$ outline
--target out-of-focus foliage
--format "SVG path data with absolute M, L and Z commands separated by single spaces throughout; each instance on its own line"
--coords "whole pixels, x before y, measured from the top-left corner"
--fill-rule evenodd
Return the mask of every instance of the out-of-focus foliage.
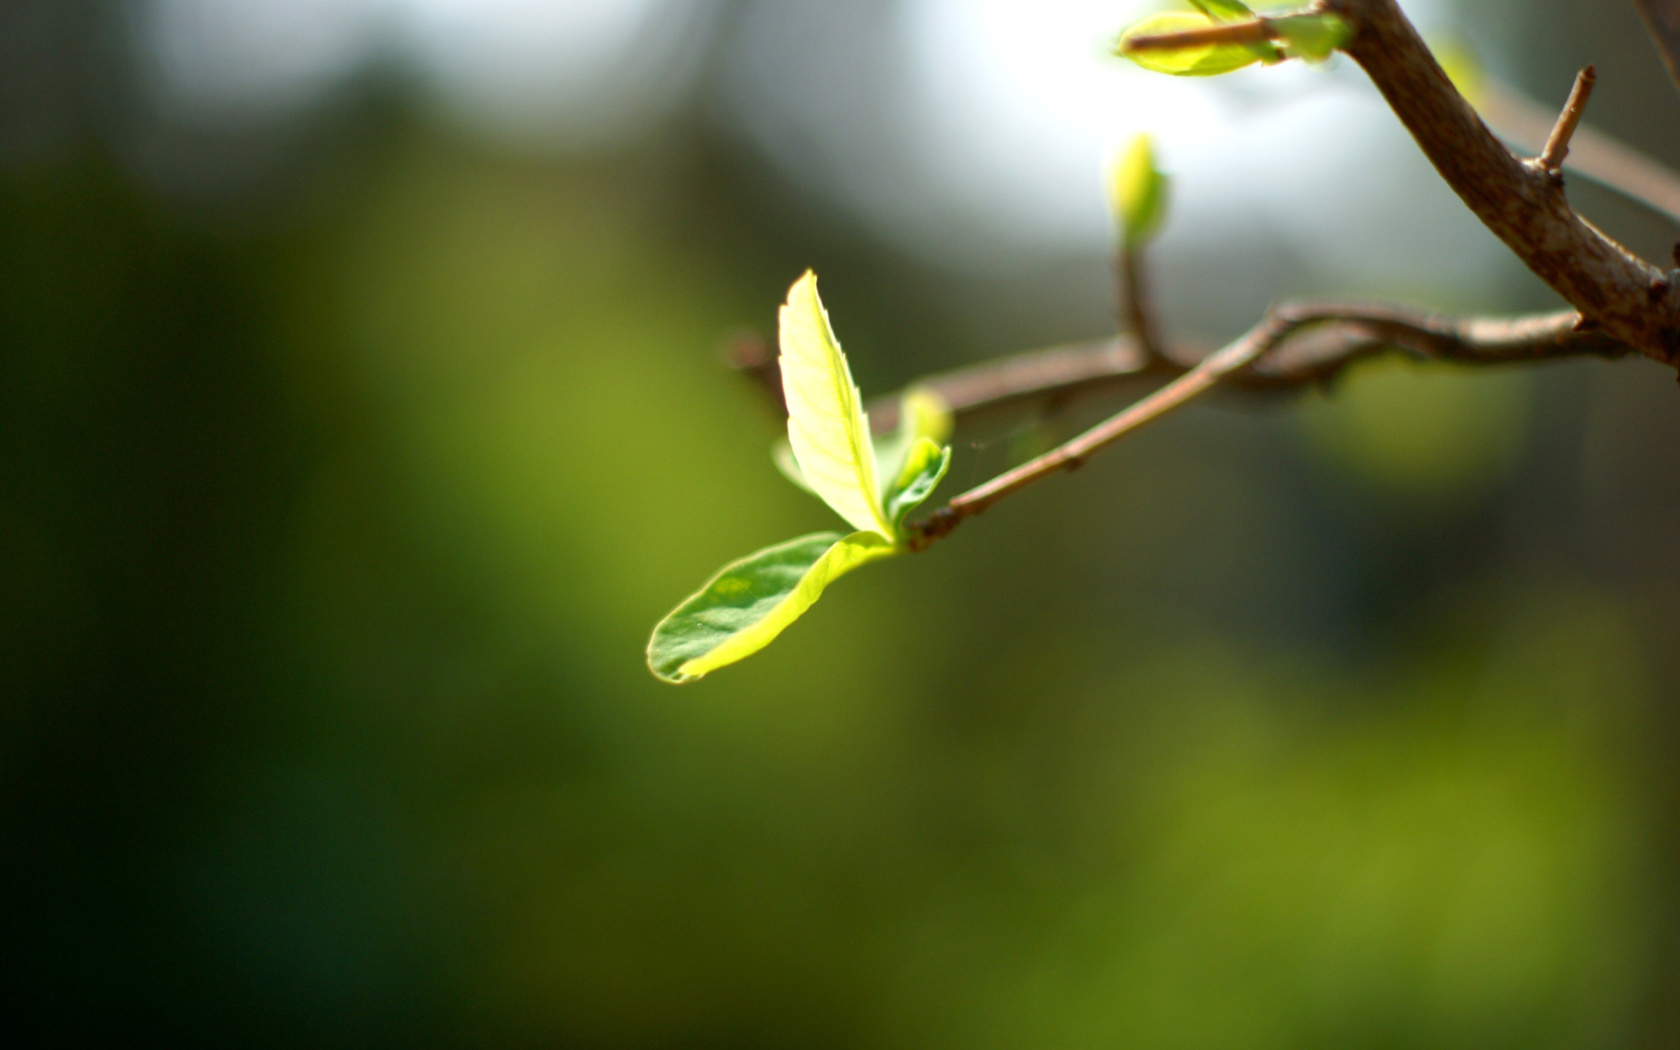
M 996 352 L 1106 332 L 1107 259 L 981 281 L 907 263 L 712 127 L 702 105 L 642 148 L 584 158 L 511 156 L 427 116 L 411 86 L 376 82 L 275 154 L 293 163 L 236 200 L 161 192 L 140 139 L 101 136 L 123 107 L 98 108 L 68 147 L 6 160 L 0 180 L 0 817 L 8 890 L 1 920 L 14 1027 L 100 1044 L 715 1047 L 1584 1047 L 1661 1045 L 1673 1032 L 1675 792 L 1680 426 L 1672 380 L 1634 360 L 1481 376 L 1379 364 L 1308 403 L 1231 399 L 1180 414 L 884 572 L 862 572 L 755 659 L 680 692 L 653 681 L 641 661 L 649 624 L 731 556 L 834 523 L 766 461 L 784 421 L 717 359 L 718 342 L 744 325 L 767 333 L 784 289 L 808 265 L 819 269 L 866 391 Z M 1511 20 L 1506 32 L 1549 33 L 1526 83 L 1566 88 L 1582 48 L 1600 63 L 1605 120 L 1661 151 L 1672 111 L 1616 91 L 1615 62 L 1667 83 L 1643 40 L 1618 37 L 1597 2 Z M 1172 331 L 1218 342 L 1272 294 L 1216 240 L 1182 249 L 1217 280 L 1159 279 Z M 949 485 L 972 483 L 1111 406 L 1025 406 L 958 428 Z M 1302 292 L 1341 292 L 1312 262 L 1278 252 L 1269 265 Z M 1571 186 L 1597 221 L 1649 238 L 1650 226 Z M 1516 284 L 1499 302 L 1431 302 L 1443 309 L 1519 310 L 1548 302 Z M 1083 281 L 1098 305 L 1083 313 L 1057 290 Z
M 1117 218 L 1122 240 L 1128 247 L 1135 248 L 1144 243 L 1156 233 L 1165 219 L 1170 180 L 1157 169 L 1151 136 L 1140 133 L 1111 168 L 1109 181 L 1111 208 Z

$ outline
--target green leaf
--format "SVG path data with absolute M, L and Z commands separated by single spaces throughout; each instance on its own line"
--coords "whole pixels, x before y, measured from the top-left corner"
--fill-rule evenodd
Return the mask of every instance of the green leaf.
M 1151 136 L 1139 133 L 1111 170 L 1109 183 L 1111 207 L 1120 225 L 1127 247 L 1137 247 L 1152 237 L 1164 219 L 1168 180 L 1156 167 Z
M 1252 9 L 1237 0 L 1189 0 L 1194 6 L 1213 21 L 1226 24 L 1231 23 L 1253 21 L 1258 17 Z M 1283 57 L 1276 47 L 1267 41 L 1255 44 L 1247 45 L 1262 62 L 1271 64 L 1281 61 Z
M 872 437 L 881 484 L 888 489 L 903 470 L 906 459 L 918 439 L 925 438 L 937 444 L 943 443 L 952 431 L 954 423 L 948 404 L 936 391 L 925 387 L 912 387 L 901 395 L 897 428 L 894 433 Z M 779 471 L 791 482 L 808 493 L 817 495 L 803 475 L 787 439 L 783 437 L 772 446 L 772 460 Z M 882 504 L 885 511 L 886 491 L 882 491 Z
M 1130 41 L 1140 37 L 1161 35 L 1209 27 L 1217 23 L 1204 14 L 1185 12 L 1165 12 L 1149 17 L 1127 29 L 1122 35 L 1116 49 L 1144 69 L 1176 76 L 1217 76 L 1240 69 L 1257 62 L 1260 57 L 1252 47 L 1232 44 L 1202 45 L 1169 50 L 1129 50 Z
M 943 447 L 926 437 L 918 437 L 912 446 L 897 477 L 889 487 L 884 499 L 885 509 L 895 528 L 901 526 L 905 517 L 929 497 L 947 472 L 951 459 L 950 446 Z
M 1344 19 L 1332 14 L 1315 14 L 1290 16 L 1271 19 L 1267 22 L 1274 33 L 1284 39 L 1284 51 L 1292 56 L 1315 62 L 1325 61 L 1338 49 L 1346 45 L 1352 38 L 1352 28 Z
M 1190 0 L 1191 4 L 1214 21 L 1225 23 L 1252 20 L 1256 17 L 1252 9 L 1237 0 Z
M 895 546 L 871 529 L 844 536 L 831 532 L 814 534 L 771 547 L 728 565 L 657 625 L 649 643 L 647 657 L 649 669 L 661 680 L 678 684 L 697 680 L 713 670 L 738 661 L 762 649 L 815 603 L 829 584 L 860 565 L 897 553 Z
M 818 295 L 814 273 L 807 271 L 791 288 L 779 315 L 780 365 L 785 400 L 789 411 L 788 436 L 793 455 L 808 486 L 855 529 L 872 531 L 889 540 L 894 534 L 880 507 L 875 454 L 859 394 Z
M 954 424 L 951 410 L 943 397 L 929 387 L 911 387 L 900 396 L 897 430 L 893 434 L 876 439 L 875 447 L 883 488 L 882 497 L 884 510 L 887 491 L 902 472 L 908 457 L 919 440 L 924 438 L 940 446 L 950 437 Z
M 804 491 L 812 495 L 818 495 L 806 480 L 793 454 L 791 446 L 785 437 L 776 440 L 772 448 L 772 460 L 778 470 L 785 478 Z

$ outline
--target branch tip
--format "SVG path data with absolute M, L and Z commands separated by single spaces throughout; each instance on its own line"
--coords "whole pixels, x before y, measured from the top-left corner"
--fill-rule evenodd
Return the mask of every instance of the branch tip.
M 1538 161 L 1539 166 L 1545 171 L 1554 175 L 1560 174 L 1564 159 L 1568 156 L 1570 142 L 1580 122 L 1596 82 L 1596 71 L 1594 66 L 1589 65 L 1578 74 L 1568 99 L 1555 124 Z

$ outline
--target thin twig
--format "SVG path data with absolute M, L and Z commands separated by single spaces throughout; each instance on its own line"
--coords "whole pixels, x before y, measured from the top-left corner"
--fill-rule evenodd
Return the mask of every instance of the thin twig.
M 753 380 L 784 417 L 787 412 L 777 353 L 770 343 L 757 332 L 748 329 L 735 332 L 726 337 L 721 348 L 721 355 L 728 366 Z
M 1415 359 L 1481 366 L 1534 363 L 1580 357 L 1619 359 L 1634 350 L 1597 327 L 1583 322 L 1573 310 L 1505 318 L 1458 318 L 1386 306 L 1323 303 L 1286 306 L 1283 312 L 1329 318 L 1323 324 L 1292 336 L 1232 381 L 1255 387 L 1286 388 L 1331 381 L 1354 362 L 1394 348 Z
M 1538 362 L 1579 357 L 1620 358 L 1633 349 L 1596 328 L 1580 328 L 1579 314 L 1573 310 L 1508 318 L 1457 318 L 1385 305 L 1338 303 L 1296 303 L 1279 308 L 1288 315 L 1309 314 L 1327 319 L 1308 331 L 1297 331 L 1251 367 L 1227 378 L 1227 385 L 1257 391 L 1282 392 L 1332 381 L 1354 362 L 1395 348 L 1416 359 L 1482 366 Z M 1067 397 L 1105 389 L 1119 382 L 1149 377 L 1175 378 L 1190 369 L 1181 363 L 1183 350 L 1151 358 L 1128 336 L 1023 353 L 917 381 L 941 394 L 958 417 L 1013 402 L 1046 396 Z M 889 431 L 896 426 L 897 399 L 895 395 L 870 402 L 869 414 L 876 431 Z
M 979 514 L 1010 495 L 1054 473 L 1079 467 L 1091 455 L 1141 426 L 1180 407 L 1225 379 L 1252 369 L 1263 384 L 1299 384 L 1326 379 L 1358 357 L 1394 344 L 1437 359 L 1484 363 L 1501 363 L 1586 355 L 1620 357 L 1631 349 L 1581 322 L 1574 312 L 1522 318 L 1453 320 L 1381 307 L 1358 307 L 1336 304 L 1298 304 L 1279 307 L 1255 328 L 1160 389 L 1063 445 L 956 497 L 913 528 L 910 546 L 918 551 L 952 531 L 963 519 Z M 1282 350 L 1294 334 L 1312 326 L 1325 326 L 1330 337 L 1308 342 L 1291 357 Z M 1265 368 L 1274 353 L 1282 359 Z
M 1329 383 L 1356 361 L 1395 349 L 1419 360 L 1486 366 L 1591 357 L 1617 359 L 1633 350 L 1596 327 L 1583 327 L 1575 310 L 1506 318 L 1460 318 L 1378 304 L 1298 303 L 1279 308 L 1289 314 L 1308 313 L 1328 319 L 1311 329 L 1296 332 L 1251 367 L 1227 378 L 1225 385 L 1259 392 L 1281 392 Z M 915 384 L 938 392 L 958 417 L 1034 398 L 1076 396 L 1102 391 L 1122 383 L 1155 377 L 1171 380 L 1187 372 L 1185 347 L 1151 357 L 1128 335 L 1019 353 L 921 379 Z M 765 391 L 767 400 L 785 415 L 775 358 L 762 340 L 741 336 L 733 339 L 731 362 Z M 898 395 L 876 398 L 866 407 L 873 431 L 888 434 L 897 427 Z
M 1222 377 L 1251 363 L 1300 323 L 1273 315 L 1239 340 L 1208 358 L 1185 374 L 1102 423 L 1057 448 L 960 495 L 911 528 L 909 548 L 917 552 L 951 532 L 964 519 L 981 513 L 996 503 L 1031 484 L 1061 470 L 1078 468 L 1089 456 L 1128 433 L 1180 407 L 1212 387 Z
M 1125 335 L 1089 342 L 1067 344 L 1026 352 L 936 375 L 916 383 L 936 391 L 957 416 L 1027 398 L 1086 391 L 1148 374 L 1158 374 L 1170 378 L 1182 373 L 1184 369 L 1159 358 L 1150 358 L 1132 336 Z M 874 429 L 889 430 L 896 426 L 897 396 L 872 401 L 867 407 Z
M 1155 322 L 1149 294 L 1145 255 L 1145 245 L 1128 242 L 1123 243 L 1117 254 L 1116 263 L 1119 278 L 1117 290 L 1122 323 L 1137 341 L 1142 352 L 1151 359 L 1162 357 L 1161 344 Z
M 950 509 L 961 516 L 979 514 L 1003 498 L 1050 473 L 1079 467 L 1092 454 L 1133 430 L 1177 408 L 1211 388 L 1222 377 L 1253 362 L 1299 323 L 1273 316 L 1238 341 L 1207 358 L 1185 374 L 1102 423 L 1049 452 L 1015 468 L 951 500 Z
M 1151 51 L 1174 50 L 1225 45 L 1243 45 L 1268 42 L 1275 33 L 1263 18 L 1252 21 L 1216 24 L 1167 33 L 1136 36 L 1125 40 L 1122 45 L 1122 54 Z
M 1596 68 L 1589 65 L 1578 74 L 1568 99 L 1557 119 L 1538 161 L 1543 170 L 1555 174 L 1560 173 L 1564 158 L 1568 155 L 1570 142 L 1581 120 L 1596 81 Z
M 1584 120 L 1576 129 L 1564 167 L 1569 173 L 1579 175 L 1652 209 L 1680 224 L 1680 175 Z M 1541 150 L 1554 124 L 1551 110 L 1511 86 L 1489 79 L 1482 82 L 1474 100 L 1476 107 L 1495 134 L 1519 150 L 1531 153 Z

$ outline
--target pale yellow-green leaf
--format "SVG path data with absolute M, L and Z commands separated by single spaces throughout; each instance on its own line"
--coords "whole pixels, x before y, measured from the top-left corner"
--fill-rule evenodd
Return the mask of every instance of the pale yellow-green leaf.
M 780 365 L 784 394 L 789 413 L 788 436 L 794 457 L 808 486 L 856 530 L 871 531 L 891 540 L 895 534 L 881 507 L 875 455 L 860 395 L 818 295 L 814 273 L 807 271 L 791 288 L 779 316 Z
M 887 505 L 887 495 L 902 471 L 906 460 L 918 440 L 926 439 L 938 446 L 947 442 L 954 427 L 954 420 L 948 404 L 938 392 L 929 387 L 913 386 L 900 394 L 898 424 L 893 434 L 877 438 L 875 442 L 879 483 L 881 487 L 883 508 L 892 516 Z
M 779 472 L 797 487 L 814 496 L 818 495 L 806 480 L 793 454 L 791 446 L 784 436 L 775 442 L 772 448 L 772 461 Z
M 860 531 L 844 537 L 836 533 L 818 533 L 767 548 L 725 567 L 694 595 L 684 601 L 655 628 L 647 653 L 648 666 L 659 679 L 678 684 L 693 681 L 716 669 L 738 661 L 762 649 L 813 605 L 830 583 L 859 566 L 899 552 L 888 540 L 872 531 Z
M 872 436 L 883 508 L 890 520 L 894 520 L 888 505 L 888 497 L 916 442 L 925 439 L 940 447 L 954 430 L 954 419 L 946 400 L 932 388 L 918 386 L 907 389 L 900 398 L 897 430 L 890 434 Z M 791 445 L 784 436 L 772 446 L 772 460 L 779 472 L 796 486 L 813 495 L 817 495 L 804 476 L 792 452 Z
M 1192 5 L 1216 21 L 1226 23 L 1251 20 L 1256 17 L 1254 11 L 1239 0 L 1189 0 Z
M 885 509 L 896 527 L 902 524 L 906 516 L 929 497 L 945 475 L 951 460 L 950 446 L 941 446 L 926 437 L 918 437 L 912 444 L 896 477 L 889 486 L 884 497 Z
M 1165 50 L 1129 50 L 1130 42 L 1140 37 L 1163 35 L 1213 27 L 1216 23 L 1206 15 L 1190 12 L 1164 12 L 1149 17 L 1127 29 L 1119 41 L 1118 51 L 1145 69 L 1177 76 L 1216 76 L 1243 68 L 1261 60 L 1253 47 L 1237 44 L 1202 45 Z
M 1191 4 L 1215 22 L 1230 23 L 1251 21 L 1258 17 L 1255 12 L 1239 0 L 1190 0 Z M 1274 45 L 1267 41 L 1248 45 L 1261 61 L 1269 64 L 1279 62 L 1283 57 Z

